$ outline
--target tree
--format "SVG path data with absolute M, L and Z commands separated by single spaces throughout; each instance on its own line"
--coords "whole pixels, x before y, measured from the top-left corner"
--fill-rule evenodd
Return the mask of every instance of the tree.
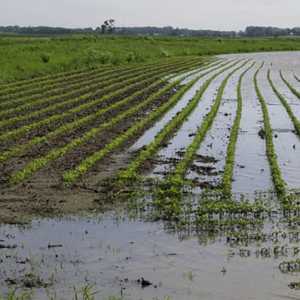
M 104 22 L 101 26 L 101 30 L 102 34 L 109 33 L 113 33 L 115 29 L 115 20 L 113 19 L 109 19 L 105 21 Z

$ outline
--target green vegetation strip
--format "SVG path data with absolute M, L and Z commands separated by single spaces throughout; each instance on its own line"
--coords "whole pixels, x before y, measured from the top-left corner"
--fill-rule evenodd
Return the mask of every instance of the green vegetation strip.
M 148 78 L 138 82 L 131 84 L 133 85 L 126 86 L 122 88 L 108 94 L 98 99 L 88 102 L 66 111 L 67 112 L 52 115 L 47 118 L 41 120 L 37 122 L 32 123 L 28 125 L 25 125 L 19 128 L 8 131 L 1 135 L 0 136 L 0 141 L 6 141 L 17 138 L 24 134 L 27 134 L 33 130 L 42 126 L 48 125 L 55 122 L 62 120 L 65 118 L 92 108 L 113 98 L 120 96 L 128 91 L 133 88 L 142 87 L 146 84 L 151 82 L 158 78 L 161 78 L 164 73 L 160 73 L 159 70 L 160 75 L 156 77 L 149 78 L 149 73 L 146 77 Z M 177 71 L 185 69 L 185 67 L 177 69 Z M 136 79 L 130 82 L 134 82 L 138 79 Z M 146 78 L 143 75 L 142 78 Z
M 224 171 L 223 178 L 222 187 L 224 195 L 230 197 L 231 195 L 232 183 L 234 164 L 235 159 L 236 145 L 238 138 L 239 131 L 242 114 L 243 99 L 242 98 L 242 85 L 243 79 L 246 74 L 255 64 L 255 62 L 240 75 L 237 87 L 237 107 L 235 119 L 231 131 L 228 144 Z
M 61 86 L 55 89 L 50 86 L 42 86 L 40 89 L 40 93 L 31 93 L 34 95 L 27 95 L 30 91 L 25 91 L 25 97 L 19 97 L 12 95 L 12 99 L 0 102 L 0 109 L 2 110 L 2 114 L 6 114 L 22 111 L 30 104 L 29 108 L 33 109 L 34 105 L 37 106 L 41 104 L 50 103 L 60 101 L 66 98 L 70 98 L 83 93 L 90 93 L 94 89 L 100 90 L 99 89 L 110 84 L 115 83 L 125 78 L 129 79 L 133 75 L 141 74 L 147 71 L 156 70 L 157 66 L 150 65 L 152 66 L 145 66 L 137 68 L 124 68 L 97 74 L 93 76 L 85 76 L 73 84 L 70 84 L 66 81 L 61 81 Z M 200 61 L 189 61 L 186 60 L 182 61 L 178 61 L 171 64 L 162 64 L 158 67 L 171 67 L 175 65 L 202 62 Z M 18 104 L 17 111 L 14 110 Z
M 232 75 L 245 66 L 249 61 L 246 61 L 240 66 L 231 71 L 225 78 L 218 89 L 217 94 L 210 111 L 204 118 L 191 144 L 187 148 L 184 155 L 180 161 L 176 166 L 174 171 L 170 174 L 166 180 L 168 188 L 167 193 L 176 196 L 181 195 L 181 189 L 184 184 L 185 175 L 190 165 L 194 159 L 196 154 L 202 143 L 207 133 L 211 127 L 216 116 L 219 110 L 222 100 L 224 92 L 228 82 Z
M 285 98 L 279 91 L 275 86 L 271 78 L 271 72 L 269 68 L 268 73 L 268 75 L 267 75 L 269 83 L 272 89 L 279 99 L 286 110 L 289 116 L 293 123 L 296 132 L 300 137 L 300 123 L 296 116 L 294 114 L 288 102 Z
M 43 76 L 39 76 L 35 78 L 17 81 L 5 84 L 2 84 L 0 87 L 1 88 L 0 93 L 1 96 L 5 95 L 9 93 L 14 93 L 25 89 L 29 89 L 37 85 L 41 85 L 58 81 L 71 79 L 77 76 L 79 76 L 90 73 L 91 72 L 96 69 L 89 69 L 85 70 L 81 69 L 83 70 L 77 70 L 69 72 L 59 72 L 54 74 Z M 117 69 L 110 66 L 106 66 L 108 67 L 98 68 L 99 71 L 105 71 L 111 69 Z
M 145 80 L 146 88 L 138 91 L 127 97 L 107 107 L 100 109 L 96 112 L 84 117 L 79 118 L 72 122 L 64 124 L 53 131 L 44 136 L 40 137 L 36 137 L 23 144 L 15 146 L 8 150 L 0 154 L 0 163 L 22 154 L 31 149 L 32 146 L 40 145 L 60 136 L 67 132 L 71 132 L 80 127 L 85 126 L 96 120 L 106 113 L 115 110 L 119 109 L 127 105 L 136 98 L 141 97 L 146 93 L 151 90 L 157 88 L 163 84 L 165 84 L 165 79 L 160 79 L 156 81 L 151 84 L 152 79 Z M 25 133 L 30 132 L 30 127 L 29 125 L 24 132 Z M 88 103 L 83 106 L 87 107 Z M 150 85 L 146 84 L 148 81 Z M 189 74 L 188 77 L 192 75 Z M 209 68 L 209 66 L 206 67 Z
M 98 72 L 103 72 L 110 71 L 114 72 L 119 70 L 121 71 L 127 69 L 140 67 L 140 64 L 132 64 L 129 66 L 123 66 L 119 67 L 109 66 L 105 66 L 77 70 L 69 72 L 61 72 L 48 75 L 44 76 L 40 76 L 33 79 L 24 80 L 2 85 L 0 87 L 0 98 L 8 94 L 20 92 L 31 89 L 38 86 L 47 86 L 48 84 L 59 83 L 63 81 L 73 80 L 80 77 Z M 175 63 L 179 61 L 179 58 L 171 58 L 173 59 L 164 60 L 163 63 Z M 141 65 L 145 67 L 157 65 L 157 62 L 153 63 L 149 63 Z M 191 58 L 188 59 L 191 60 Z
M 81 118 L 79 118 L 72 122 L 64 124 L 60 126 L 53 131 L 43 136 L 39 136 L 32 139 L 26 142 L 25 144 L 17 145 L 6 151 L 0 154 L 0 163 L 8 160 L 19 155 L 23 155 L 26 151 L 30 150 L 34 146 L 41 145 L 46 143 L 53 139 L 58 137 L 66 133 L 70 133 L 76 129 L 87 125 L 95 121 L 106 113 L 115 110 L 120 109 L 124 106 L 129 105 L 130 102 L 139 97 L 142 97 L 146 92 L 159 87 L 163 84 L 165 84 L 165 81 L 160 79 L 149 85 L 144 89 L 140 90 L 129 96 L 107 107 L 100 109 L 94 113 Z
M 263 118 L 265 134 L 266 146 L 266 152 L 269 162 L 275 189 L 280 200 L 285 203 L 287 198 L 286 195 L 286 185 L 282 177 L 281 171 L 278 163 L 272 136 L 273 132 L 271 126 L 270 119 L 266 102 L 261 92 L 259 87 L 257 78 L 260 71 L 263 67 L 263 63 L 262 65 L 256 72 L 254 76 L 254 82 L 256 93 L 260 102 L 263 114 Z
M 168 123 L 155 137 L 153 141 L 145 148 L 147 149 L 142 150 L 136 159 L 132 162 L 130 164 L 127 169 L 121 172 L 118 177 L 118 180 L 128 182 L 137 180 L 139 176 L 138 172 L 140 168 L 145 161 L 153 156 L 158 150 L 161 146 L 163 142 L 175 132 L 183 123 L 197 106 L 203 95 L 213 80 L 218 76 L 238 63 L 237 62 L 227 67 L 226 67 L 207 79 L 191 100 L 186 107 L 171 120 Z M 203 74 L 196 79 L 198 80 L 208 74 Z
M 157 99 L 176 87 L 180 82 L 176 81 L 169 84 L 155 94 L 150 96 L 143 102 L 135 106 L 113 118 L 108 122 L 102 124 L 98 127 L 92 129 L 87 132 L 81 137 L 75 139 L 66 145 L 62 147 L 51 150 L 50 152 L 42 157 L 35 159 L 25 166 L 25 168 L 15 173 L 11 178 L 11 183 L 14 184 L 19 183 L 23 181 L 45 166 L 49 163 L 63 156 L 68 152 L 86 143 L 94 138 L 102 132 L 111 128 L 120 122 L 134 115 L 147 107 Z M 152 113 L 146 118 L 144 118 L 142 122 L 144 122 L 150 118 L 154 118 L 158 112 L 162 113 L 171 107 L 171 105 L 176 103 L 180 97 L 183 91 L 187 89 L 185 86 L 178 91 L 174 97 Z M 81 167 L 71 174 L 66 175 L 65 177 L 67 181 L 71 181 L 71 179 L 79 176 L 85 168 Z M 140 121 L 133 127 L 137 130 L 142 130 L 141 123 Z M 120 144 L 119 139 L 115 139 L 112 143 L 113 145 Z M 128 131 L 122 135 L 124 140 L 128 136 Z
M 3 107 L 8 104 L 10 100 L 16 99 L 20 101 L 23 100 L 24 102 L 29 100 L 33 97 L 37 97 L 44 93 L 46 93 L 52 90 L 57 90 L 69 87 L 78 83 L 93 79 L 102 76 L 106 76 L 110 74 L 115 74 L 119 72 L 125 72 L 130 70 L 130 68 L 122 69 L 109 69 L 101 72 L 98 70 L 94 70 L 88 73 L 79 74 L 75 77 L 69 78 L 63 78 L 56 81 L 50 81 L 49 83 L 45 82 L 39 83 L 17 91 L 9 93 L 3 94 L 5 95 L 0 96 L 0 107 Z
M 282 71 L 280 71 L 280 76 L 283 81 L 292 93 L 300 100 L 300 92 L 293 87 L 287 80 L 283 75 Z
M 296 75 L 294 75 L 294 78 L 299 82 L 300 82 L 300 78 Z
M 108 89 L 111 85 L 115 84 L 118 86 L 124 79 L 129 80 L 146 74 L 151 72 L 155 72 L 159 73 L 158 70 L 163 70 L 167 68 L 171 69 L 178 65 L 173 64 L 171 65 L 163 65 L 158 68 L 156 67 L 135 70 L 110 74 L 106 77 L 100 77 L 90 81 L 88 78 L 85 82 L 77 84 L 70 89 L 68 89 L 61 94 L 57 95 L 55 91 L 51 92 L 50 96 L 46 98 L 41 94 L 39 98 L 32 101 L 27 101 L 26 100 L 24 104 L 22 99 L 19 104 L 19 100 L 9 102 L 9 105 L 12 105 L 12 108 L 0 111 L 0 118 L 2 119 L 7 118 L 12 115 L 19 113 L 25 113 L 28 111 L 33 112 L 37 106 L 38 111 L 40 105 L 54 105 L 62 103 L 68 103 L 76 98 L 76 96 L 81 95 L 87 98 L 92 96 L 95 92 L 94 90 L 98 91 L 104 88 Z M 185 63 L 179 63 L 181 65 Z M 17 103 L 19 105 L 16 107 Z
M 33 118 L 43 117 L 43 115 L 48 114 L 55 113 L 60 110 L 68 109 L 69 106 L 77 106 L 82 102 L 89 99 L 93 93 L 88 93 L 81 96 L 50 105 L 45 108 L 31 112 L 26 115 L 22 115 L 18 116 L 8 119 L 0 121 L 0 128 L 2 127 L 3 132 L 7 126 L 12 126 L 20 122 L 28 121 Z M 102 97 L 112 96 L 112 94 L 117 95 L 117 92 L 124 92 L 128 91 L 133 88 L 140 86 L 142 81 L 150 77 L 156 76 L 160 76 L 161 72 L 167 69 L 162 67 L 150 72 L 142 72 L 138 74 L 132 74 L 129 79 L 124 80 L 120 82 L 115 80 L 113 84 L 110 84 L 101 90 L 102 95 L 108 94 Z M 31 111 L 30 104 L 25 109 Z M 175 68 L 172 66 L 172 70 Z M 18 111 L 18 108 L 14 109 Z
M 146 127 L 153 123 L 153 122 L 159 118 L 177 103 L 181 98 L 199 79 L 199 76 L 186 85 L 173 96 L 171 97 L 169 101 L 157 109 L 145 118 L 135 124 L 122 134 L 117 137 L 111 142 L 103 147 L 100 151 L 96 152 L 82 161 L 79 165 L 72 170 L 68 171 L 63 174 L 64 181 L 69 184 L 73 183 L 80 177 L 86 173 L 91 168 L 100 160 L 102 159 L 112 151 L 120 147 L 129 139 L 136 135 Z M 224 69 L 230 68 L 230 66 L 226 68 Z M 177 84 L 180 82 L 178 80 Z
M 44 104 L 48 102 L 53 102 L 56 100 L 58 101 L 64 97 L 72 97 L 76 92 L 80 93 L 81 90 L 86 91 L 88 86 L 89 87 L 93 88 L 95 83 L 98 84 L 97 88 L 100 88 L 110 83 L 117 82 L 117 80 L 123 77 L 126 78 L 126 75 L 130 75 L 130 74 L 140 70 L 133 69 L 124 71 L 123 70 L 106 72 L 102 74 L 98 74 L 94 76 L 90 77 L 89 76 L 82 78 L 77 82 L 69 84 L 69 82 L 61 82 L 61 87 L 55 88 L 51 86 L 46 87 L 42 86 L 36 93 L 34 90 L 26 91 L 24 93 L 24 98 L 21 94 L 15 95 L 17 96 L 12 95 L 10 99 L 0 102 L 1 115 L 6 114 L 13 113 L 15 108 L 20 111 L 24 110 L 23 107 L 30 105 L 33 109 L 34 105 Z

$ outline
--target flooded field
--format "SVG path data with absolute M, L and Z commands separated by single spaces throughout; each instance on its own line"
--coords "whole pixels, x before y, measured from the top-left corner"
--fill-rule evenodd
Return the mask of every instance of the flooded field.
M 195 61 L 177 61 L 159 66 L 147 66 L 147 70 L 135 70 L 136 74 L 130 75 L 131 70 L 121 70 L 120 82 L 112 78 L 116 73 L 104 76 L 103 87 L 91 87 L 91 93 L 85 96 L 83 87 L 63 100 L 51 96 L 45 103 L 38 100 L 37 95 L 24 96 L 18 87 L 7 89 L 19 106 L 12 107 L 4 93 L 0 95 L 0 123 L 4 126 L 0 133 L 0 158 L 1 172 L 0 221 L 5 224 L 0 226 L 0 290 L 4 296 L 15 290 L 19 293 L 29 293 L 32 299 L 86 299 L 121 299 L 165 300 L 198 299 L 210 300 L 261 299 L 300 299 L 300 193 L 300 52 L 226 55 L 204 62 Z M 71 82 L 62 91 L 73 88 Z

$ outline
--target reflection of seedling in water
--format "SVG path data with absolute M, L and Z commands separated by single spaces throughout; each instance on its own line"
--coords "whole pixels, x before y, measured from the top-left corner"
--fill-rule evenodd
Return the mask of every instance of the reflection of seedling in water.
M 96 295 L 99 293 L 94 291 L 94 286 L 90 285 L 87 285 L 83 287 L 78 291 L 75 286 L 74 289 L 74 300 L 96 300 L 95 295 Z
M 266 136 L 265 131 L 263 128 L 261 128 L 258 133 L 258 135 L 262 138 L 260 139 L 265 139 L 265 134 Z
M 194 277 L 194 275 L 192 271 L 188 271 L 188 272 L 183 273 L 183 277 L 188 279 L 189 281 L 193 281 Z

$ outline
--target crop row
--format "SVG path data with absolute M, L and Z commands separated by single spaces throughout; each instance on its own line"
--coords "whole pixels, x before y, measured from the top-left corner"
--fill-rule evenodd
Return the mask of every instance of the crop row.
M 161 79 L 156 80 L 151 84 L 154 79 L 150 78 L 144 81 L 145 88 L 136 92 L 129 96 L 113 104 L 100 109 L 93 113 L 83 117 L 78 118 L 74 121 L 69 123 L 64 124 L 53 131 L 41 137 L 36 137 L 26 142 L 26 144 L 18 145 L 4 152 L 0 156 L 0 162 L 4 162 L 13 157 L 23 154 L 33 146 L 36 145 L 40 145 L 47 142 L 52 139 L 58 137 L 66 132 L 71 132 L 78 128 L 94 122 L 106 113 L 119 109 L 127 105 L 137 98 L 142 96 L 149 91 L 158 87 L 165 83 L 165 80 Z M 90 103 L 86 103 L 76 109 L 71 112 L 78 113 L 87 109 L 90 108 Z M 27 134 L 31 130 L 33 126 L 29 124 L 25 129 L 19 130 L 19 134 L 22 131 Z M 44 123 L 48 122 L 52 122 L 51 118 L 46 119 L 48 120 L 43 120 Z M 68 116 L 68 113 L 60 115 L 61 118 Z M 106 99 L 110 99 L 110 95 L 105 95 Z
M 265 133 L 266 149 L 266 154 L 268 158 L 274 185 L 278 196 L 284 204 L 286 199 L 286 185 L 282 177 L 281 171 L 278 163 L 272 136 L 273 132 L 271 126 L 270 119 L 266 102 L 260 90 L 258 83 L 258 75 L 264 64 L 263 63 L 259 69 L 256 72 L 253 79 L 257 96 L 261 105 L 263 115 L 264 129 Z
M 280 71 L 280 76 L 283 81 L 292 93 L 299 99 L 300 99 L 300 92 L 295 89 L 286 79 L 283 75 L 282 71 Z
M 122 85 L 120 89 L 118 89 L 99 98 L 82 104 L 65 112 L 56 114 L 53 115 L 34 123 L 27 125 L 21 127 L 7 132 L 1 135 L 0 136 L 0 141 L 7 141 L 18 137 L 33 130 L 42 126 L 48 125 L 51 123 L 59 121 L 82 112 L 86 110 L 91 109 L 116 97 L 125 94 L 129 91 L 134 88 L 142 87 L 145 83 L 149 83 L 149 79 L 154 80 L 157 78 L 161 78 L 162 72 L 161 74 L 159 70 L 160 76 L 156 76 L 156 71 L 153 76 L 149 78 L 149 74 L 145 76 L 142 76 L 143 80 L 139 82 L 136 78 L 127 82 L 127 84 Z M 177 70 L 183 69 L 186 67 L 182 67 Z
M 146 100 L 113 118 L 109 121 L 95 128 L 93 128 L 79 137 L 73 140 L 64 146 L 50 151 L 49 153 L 31 162 L 23 169 L 13 175 L 11 181 L 14 183 L 20 182 L 48 164 L 52 161 L 64 156 L 68 152 L 87 143 L 105 130 L 108 130 L 124 120 L 134 115 L 140 111 L 144 110 L 162 96 L 173 89 L 180 84 L 180 81 L 176 81 L 169 84 L 165 87 L 154 94 L 150 95 Z M 183 86 L 171 99 L 141 121 L 137 123 L 126 133 L 137 132 L 131 129 L 133 128 L 142 129 L 141 123 L 148 121 L 153 120 L 168 109 L 179 100 L 182 94 L 181 91 L 187 89 Z M 121 138 L 110 142 L 114 145 L 119 144 Z M 78 174 L 78 171 L 75 172 L 71 174 Z M 69 174 L 66 178 L 70 178 Z M 95 155 L 92 159 L 95 160 Z M 73 178 L 76 175 L 72 175 Z M 81 166 L 80 170 L 82 170 Z
M 87 76 L 83 76 L 76 82 L 70 84 L 67 80 L 59 82 L 62 86 L 55 89 L 50 85 L 42 85 L 40 89 L 40 94 L 38 91 L 34 93 L 30 94 L 33 91 L 32 89 L 21 91 L 21 93 L 29 93 L 29 95 L 26 95 L 18 97 L 12 94 L 13 99 L 9 99 L 5 101 L 0 102 L 0 108 L 6 109 L 29 102 L 31 103 L 35 101 L 51 97 L 58 100 L 64 97 L 68 97 L 71 90 L 71 96 L 73 95 L 75 90 L 80 88 L 84 86 L 91 88 L 93 83 L 98 83 L 110 79 L 116 79 L 119 77 L 136 72 L 147 70 L 155 69 L 158 65 L 146 65 L 138 67 L 135 68 L 131 67 L 108 70 L 108 71 L 101 73 L 97 72 L 95 75 Z M 192 62 L 197 62 L 201 63 L 200 59 L 192 61 L 190 60 L 179 61 L 171 63 L 165 63 L 160 65 L 161 67 L 166 66 L 170 66 L 174 64 Z M 58 96 L 60 97 L 53 97 Z
M 0 125 L 3 131 L 5 127 L 14 125 L 20 122 L 29 121 L 30 119 L 42 117 L 47 114 L 48 115 L 52 113 L 66 109 L 70 109 L 81 104 L 81 103 L 86 102 L 90 99 L 92 101 L 90 93 L 88 93 L 65 101 L 53 104 L 39 110 L 32 111 L 29 104 L 26 108 L 31 112 L 26 115 L 21 115 L 8 119 L 0 121 Z M 147 73 L 147 72 L 140 74 L 130 76 L 130 78 L 120 82 L 115 82 L 112 84 L 110 84 L 101 90 L 101 94 L 107 94 L 131 85 L 134 84 L 140 80 L 146 79 L 150 76 L 154 76 L 155 75 L 160 76 L 160 73 L 165 69 L 169 71 L 173 70 L 178 66 L 172 66 L 167 68 L 162 67 Z
M 8 103 L 8 100 L 14 100 L 12 99 L 22 100 L 26 101 L 32 99 L 30 98 L 38 97 L 42 95 L 46 96 L 47 93 L 52 90 L 61 90 L 65 88 L 69 88 L 70 85 L 73 85 L 82 81 L 92 80 L 94 78 L 102 76 L 106 76 L 110 74 L 118 74 L 118 72 L 130 71 L 130 68 L 119 69 L 109 69 L 101 72 L 98 70 L 94 70 L 88 73 L 80 74 L 73 78 L 61 79 L 57 81 L 51 81 L 48 83 L 43 84 L 43 83 L 33 86 L 21 89 L 15 92 L 7 93 L 1 96 L 0 97 L 0 103 L 1 107 Z
M 142 150 L 136 159 L 130 163 L 127 169 L 119 174 L 118 178 L 120 181 L 129 182 L 136 180 L 138 177 L 138 172 L 140 168 L 145 161 L 153 156 L 158 150 L 161 146 L 163 142 L 173 134 L 183 123 L 197 106 L 202 96 L 209 86 L 214 79 L 218 76 L 238 63 L 236 62 L 224 68 L 209 78 L 204 83 L 196 93 L 194 97 L 190 101 L 183 109 L 181 112 L 176 115 L 173 119 L 169 121 L 163 129 L 156 135 L 154 139 L 146 148 L 147 149 Z M 208 74 L 204 74 L 196 78 L 195 82 L 199 80 L 199 79 Z
M 168 188 L 167 193 L 172 193 L 169 195 L 175 196 L 181 194 L 181 188 L 183 187 L 185 175 L 190 165 L 194 159 L 196 154 L 202 143 L 207 133 L 211 127 L 218 112 L 221 104 L 224 92 L 228 82 L 232 75 L 245 66 L 249 61 L 246 61 L 241 65 L 236 68 L 229 73 L 222 82 L 218 89 L 216 97 L 210 110 L 208 114 L 204 118 L 201 123 L 201 125 L 197 131 L 195 136 L 191 144 L 187 148 L 184 155 L 177 165 L 176 165 L 175 169 L 169 176 L 166 180 Z
M 88 115 L 77 119 L 76 120 L 62 125 L 45 135 L 32 138 L 32 139 L 27 141 L 25 144 L 17 145 L 6 151 L 0 154 L 0 163 L 23 154 L 34 146 L 41 146 L 46 143 L 55 138 L 57 138 L 63 134 L 72 132 L 78 128 L 82 127 L 97 121 L 101 117 L 107 113 L 127 106 L 135 99 L 142 96 L 146 93 L 161 86 L 165 81 L 160 79 L 155 81 L 151 84 L 151 80 L 148 80 L 150 85 L 145 85 L 145 88 L 136 92 L 129 96 L 106 107 L 102 108 L 98 110 L 94 113 Z
M 224 171 L 222 182 L 222 186 L 223 192 L 226 197 L 231 197 L 232 182 L 234 166 L 235 159 L 236 145 L 238 138 L 239 131 L 242 114 L 243 101 L 242 94 L 242 85 L 243 79 L 248 71 L 256 64 L 254 63 L 242 73 L 239 78 L 237 88 L 237 107 L 235 119 L 230 134 L 229 141 L 227 149 L 225 166 Z
M 81 78 L 75 82 L 61 82 L 61 87 L 43 86 L 37 90 L 27 90 L 23 91 L 17 95 L 13 95 L 8 99 L 4 100 L 0 102 L 0 106 L 1 110 L 7 110 L 14 107 L 30 103 L 32 104 L 48 98 L 58 100 L 69 96 L 70 92 L 72 96 L 75 91 L 83 87 L 90 86 L 95 83 L 97 83 L 101 86 L 103 83 L 105 81 L 119 78 L 135 72 L 141 71 L 143 69 L 131 69 L 125 70 L 109 71 L 90 76 L 85 76 Z
M 8 103 L 5 103 L 5 107 L 1 107 L 2 111 L 0 114 L 0 118 L 5 118 L 13 114 L 24 112 L 28 110 L 38 109 L 41 106 L 49 105 L 49 104 L 66 101 L 71 98 L 77 95 L 87 93 L 87 95 L 91 95 L 96 88 L 96 92 L 102 88 L 103 88 L 112 84 L 117 83 L 124 79 L 129 79 L 139 75 L 141 75 L 151 71 L 157 70 L 157 67 L 153 68 L 142 68 L 130 70 L 125 72 L 113 73 L 103 77 L 100 75 L 92 80 L 88 78 L 82 82 L 76 84 L 65 90 L 63 89 L 59 89 L 56 91 L 52 91 L 47 95 L 40 94 L 38 98 L 28 99 L 17 99 L 13 101 L 8 101 Z M 159 68 L 171 67 L 170 68 L 174 65 L 163 65 Z M 2 110 L 5 108 L 7 110 Z
M 75 95 L 87 93 L 91 95 L 94 90 L 98 90 L 104 87 L 117 82 L 122 79 L 128 77 L 129 74 L 135 75 L 135 72 L 127 71 L 128 72 L 111 73 L 106 76 L 99 75 L 95 78 L 91 80 L 87 79 L 74 85 L 72 85 L 66 89 L 62 88 L 63 89 L 53 90 L 49 89 L 46 94 L 41 93 L 36 95 L 35 97 L 17 98 L 13 100 L 0 103 L 1 112 L 0 117 L 2 119 L 14 114 L 19 113 L 25 112 L 29 109 L 31 110 L 38 109 L 42 106 L 48 105 L 54 103 L 62 102 L 71 98 L 75 96 Z M 136 74 L 142 74 L 141 70 Z
M 268 81 L 272 89 L 279 99 L 286 110 L 289 116 L 293 123 L 296 132 L 300 137 L 300 123 L 296 116 L 294 114 L 288 102 L 285 98 L 279 91 L 275 86 L 271 78 L 271 72 L 269 68 L 267 76 L 268 77 Z
M 122 134 L 118 136 L 105 146 L 101 149 L 85 159 L 73 169 L 68 171 L 63 174 L 63 180 L 68 184 L 72 184 L 91 169 L 98 161 L 102 159 L 111 152 L 119 148 L 127 142 L 131 138 L 135 136 L 144 130 L 144 128 L 148 126 L 158 119 L 169 110 L 178 103 L 181 98 L 196 82 L 199 78 L 196 78 L 184 86 L 165 103 L 161 106 L 155 110 L 145 118 L 137 122 L 131 127 Z M 176 81 L 169 86 L 174 86 L 178 85 L 181 81 Z
M 65 82 L 72 81 L 85 76 L 89 76 L 96 73 L 111 72 L 115 72 L 137 68 L 142 65 L 138 65 L 134 64 L 136 65 L 117 67 L 110 66 L 104 67 L 103 66 L 90 69 L 85 69 L 68 72 L 51 74 L 46 76 L 39 77 L 32 79 L 8 84 L 0 86 L 0 98 L 4 97 L 8 94 L 12 94 L 20 92 L 24 92 L 26 90 L 30 90 L 35 88 L 40 87 L 48 88 L 49 85 L 58 84 Z M 180 60 L 177 58 L 173 58 L 165 61 L 167 63 L 175 63 Z M 148 64 L 144 64 L 141 66 L 145 68 L 157 65 L 157 63 L 150 63 Z
M 109 130 L 116 125 L 122 121 L 128 118 L 133 116 L 137 113 L 144 110 L 147 106 L 155 101 L 155 100 L 168 92 L 178 85 L 178 81 L 173 83 L 171 83 L 153 95 L 152 95 L 138 105 L 134 106 L 122 113 L 113 118 L 109 121 L 101 124 L 100 126 L 92 128 L 92 129 L 85 133 L 80 137 L 76 138 L 67 144 L 61 147 L 53 149 L 48 153 L 39 158 L 35 159 L 27 164 L 23 169 L 17 172 L 12 176 L 11 181 L 13 183 L 17 183 L 21 182 L 32 175 L 37 171 L 44 167 L 49 163 L 63 156 L 70 151 L 74 149 L 87 143 L 98 135 L 106 130 Z
M 77 70 L 66 72 L 62 72 L 43 76 L 39 76 L 31 79 L 26 79 L 13 82 L 4 84 L 1 84 L 0 89 L 0 96 L 5 95 L 8 93 L 13 93 L 19 91 L 17 90 L 29 89 L 37 85 L 47 84 L 48 82 L 50 83 L 63 80 L 67 80 L 77 76 L 81 76 L 82 75 L 87 74 L 96 70 L 103 71 L 105 71 L 113 68 L 110 66 L 106 66 L 108 67 L 104 67 L 93 69 L 85 69 Z

